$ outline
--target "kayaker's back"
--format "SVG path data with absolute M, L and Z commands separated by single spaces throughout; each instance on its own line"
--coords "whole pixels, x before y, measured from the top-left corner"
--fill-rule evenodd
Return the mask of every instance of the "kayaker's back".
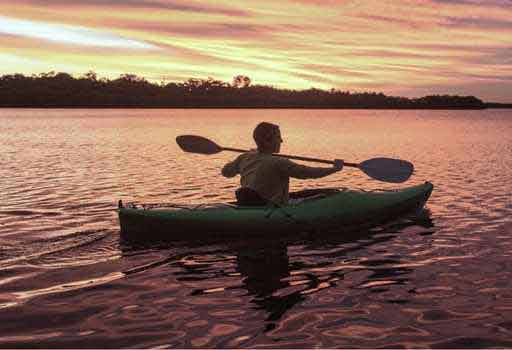
M 260 196 L 273 203 L 278 204 L 284 204 L 288 202 L 289 182 L 289 177 L 282 174 L 281 170 L 283 167 L 281 163 L 286 161 L 285 159 L 256 151 L 252 151 L 243 154 L 238 157 L 232 162 L 225 165 L 222 171 L 223 175 L 230 177 L 239 174 L 241 175 L 240 183 L 242 187 L 251 189 L 257 192 Z
M 249 152 L 241 156 L 240 162 L 241 186 L 253 189 L 262 197 L 273 203 L 280 204 L 284 204 L 288 202 L 289 184 L 289 178 L 283 175 L 280 170 L 282 167 L 280 163 L 285 159 L 258 152 Z

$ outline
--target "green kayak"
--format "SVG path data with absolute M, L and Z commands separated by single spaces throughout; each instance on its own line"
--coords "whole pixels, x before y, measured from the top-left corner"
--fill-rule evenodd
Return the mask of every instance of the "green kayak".
M 317 195 L 305 199 L 301 202 L 280 207 L 272 206 L 249 207 L 239 206 L 233 203 L 206 206 L 165 208 L 145 206 L 141 207 L 133 206 L 124 207 L 120 200 L 118 211 L 121 229 L 121 235 L 125 238 L 143 240 L 156 237 L 164 239 L 180 239 L 194 237 L 216 236 L 220 234 L 239 235 L 265 235 L 279 233 L 318 230 L 341 230 L 385 222 L 407 213 L 421 209 L 425 204 L 433 189 L 433 185 L 428 182 L 423 184 L 397 190 L 387 191 L 325 190 L 302 191 L 304 193 Z

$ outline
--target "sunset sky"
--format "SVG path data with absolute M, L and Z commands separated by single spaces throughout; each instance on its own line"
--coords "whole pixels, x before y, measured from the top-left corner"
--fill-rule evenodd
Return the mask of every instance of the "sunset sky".
M 315 88 L 382 92 L 388 95 L 416 97 L 432 94 L 476 95 L 485 101 L 512 102 L 512 0 L 427 0 L 421 1 L 391 0 L 363 1 L 321 0 L 268 0 L 246 1 L 212 0 L 90 0 L 80 3 L 74 0 L 0 0 L 0 74 L 24 73 L 29 74 L 51 71 L 67 72 L 79 76 L 92 69 L 101 77 L 115 78 L 124 73 L 136 74 L 153 81 L 183 81 L 189 78 L 214 78 L 230 82 L 235 75 L 242 74 L 250 77 L 253 83 L 293 89 Z

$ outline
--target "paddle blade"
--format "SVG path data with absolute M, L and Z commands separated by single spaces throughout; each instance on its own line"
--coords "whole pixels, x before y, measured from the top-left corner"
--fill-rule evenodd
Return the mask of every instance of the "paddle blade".
M 176 137 L 176 141 L 182 150 L 186 152 L 196 153 L 209 155 L 218 153 L 222 151 L 222 148 L 214 142 L 206 138 L 200 136 L 192 135 L 183 135 Z
M 359 168 L 369 176 L 375 179 L 386 182 L 395 183 L 402 183 L 409 179 L 414 170 L 413 164 L 407 161 L 403 160 L 388 158 L 374 158 L 365 161 L 359 164 Z

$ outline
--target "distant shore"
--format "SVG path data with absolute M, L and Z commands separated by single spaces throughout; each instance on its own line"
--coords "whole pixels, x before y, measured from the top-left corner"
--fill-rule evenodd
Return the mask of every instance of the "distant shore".
M 491 109 L 512 109 L 512 103 L 485 103 L 486 108 Z
M 36 106 L 30 105 L 26 106 L 18 105 L 14 106 L 4 105 L 0 104 L 0 109 L 192 109 L 236 109 L 240 110 L 257 109 L 277 109 L 288 110 L 293 109 L 298 110 L 302 109 L 307 110 L 475 110 L 498 109 L 512 109 L 512 104 L 503 104 L 503 106 L 494 106 L 477 108 L 469 107 L 415 107 L 328 107 L 316 106 L 310 107 L 306 106 L 302 107 L 285 107 L 281 106 L 277 107 L 269 106 L 262 106 L 254 107 L 246 106 L 242 107 L 224 106 L 143 106 L 139 105 L 135 106 L 132 105 L 128 106 L 89 106 Z
M 156 84 L 134 75 L 125 74 L 114 80 L 99 79 L 93 71 L 77 79 L 66 73 L 49 72 L 28 77 L 21 74 L 5 75 L 0 77 L 0 108 L 132 108 L 235 109 L 392 109 L 473 110 L 491 108 L 512 108 L 512 103 L 502 103 L 484 102 L 475 96 L 441 95 L 431 95 L 418 98 L 395 97 L 373 92 L 356 93 L 334 89 L 324 90 L 313 88 L 305 90 L 278 89 L 271 86 L 251 85 L 250 77 L 236 76 L 231 84 L 210 78 L 206 79 L 189 79 L 182 83 L 164 83 Z

